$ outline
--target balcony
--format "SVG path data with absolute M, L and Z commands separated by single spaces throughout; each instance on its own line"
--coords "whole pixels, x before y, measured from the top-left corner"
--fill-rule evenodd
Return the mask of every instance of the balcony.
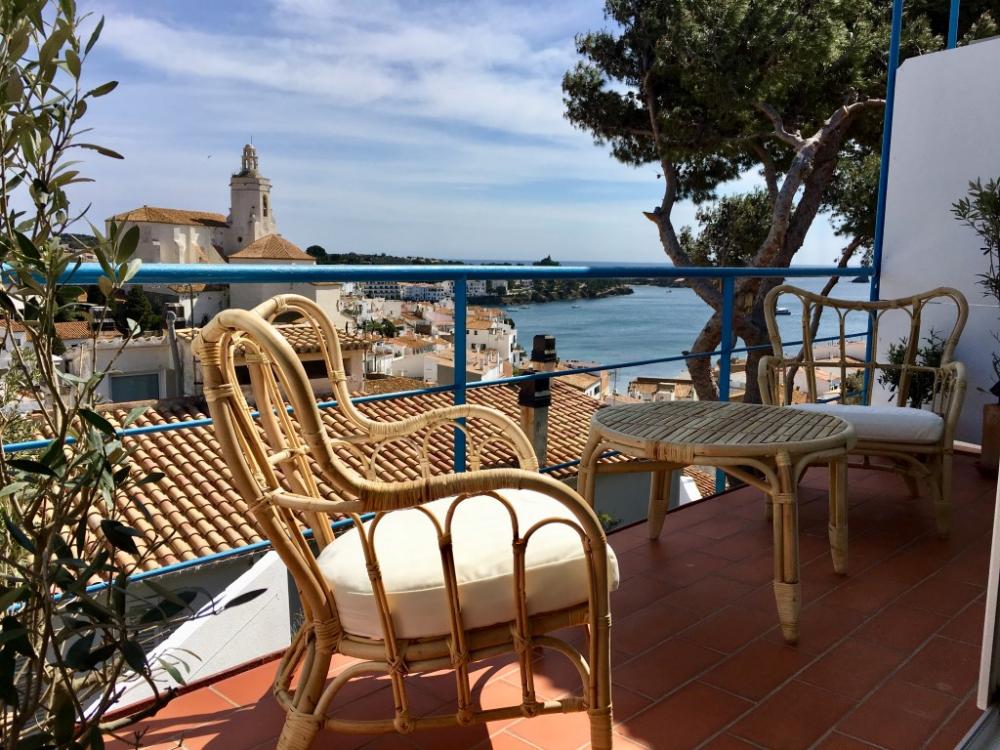
M 612 599 L 614 704 L 617 748 L 954 748 L 982 714 L 974 705 L 996 485 L 982 478 L 970 456 L 958 456 L 955 468 L 955 523 L 949 540 L 938 540 L 929 502 L 911 498 L 898 478 L 879 472 L 853 471 L 850 482 L 850 574 L 833 574 L 826 537 L 826 472 L 813 470 L 804 478 L 800 498 L 803 615 L 799 646 L 784 645 L 774 613 L 770 524 L 764 520 L 762 494 L 742 488 L 670 512 L 660 541 L 648 541 L 643 523 L 615 532 L 609 538 L 621 561 L 623 583 Z M 142 748 L 272 748 L 284 718 L 269 691 L 277 662 L 271 659 L 195 685 L 138 728 Z M 553 750 L 585 748 L 588 738 L 586 715 L 569 714 L 400 736 L 323 735 L 316 745 L 343 748 L 509 748 Z M 364 719 L 391 713 L 391 695 L 385 679 L 361 678 L 336 699 L 332 712 Z M 483 707 L 520 701 L 520 689 L 507 661 L 481 662 L 474 691 Z M 410 676 L 413 710 L 434 712 L 454 701 L 451 674 Z M 580 690 L 571 668 L 557 655 L 538 656 L 536 688 L 544 699 Z M 108 747 L 135 747 L 114 740 Z M 340 660 L 331 675 L 348 664 Z

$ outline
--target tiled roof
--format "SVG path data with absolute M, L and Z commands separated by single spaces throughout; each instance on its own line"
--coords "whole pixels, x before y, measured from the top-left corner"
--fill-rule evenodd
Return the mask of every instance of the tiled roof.
M 314 258 L 289 241 L 276 234 L 270 234 L 260 238 L 237 252 L 229 256 L 230 259 L 258 259 L 279 260 L 314 261 Z
M 274 326 L 289 342 L 298 354 L 320 353 L 319 343 L 311 327 L 307 324 L 281 324 Z M 373 341 L 338 330 L 338 338 L 341 348 L 346 351 L 366 348 Z M 193 339 L 198 329 L 186 328 L 177 330 L 177 336 L 189 341 Z
M 417 379 L 395 376 L 388 376 L 377 378 L 369 378 L 364 381 L 364 390 L 367 395 L 382 394 L 422 389 L 428 386 L 426 382 Z
M 140 485 L 130 498 L 118 498 L 119 510 L 127 522 L 141 532 L 141 544 L 154 552 L 146 567 L 153 568 L 261 541 L 262 537 L 249 516 L 247 505 L 238 494 L 211 427 L 197 427 L 130 436 L 123 439 L 126 448 L 135 448 L 135 461 L 143 472 L 160 471 L 165 476 L 155 483 Z M 590 418 L 598 403 L 558 381 L 553 384 L 549 421 L 548 465 L 579 459 L 586 442 Z M 357 407 L 371 418 L 390 422 L 452 404 L 450 393 L 437 393 L 361 404 Z M 133 426 L 160 425 L 207 417 L 207 409 L 200 398 L 155 402 Z M 517 389 L 502 386 L 469 390 L 468 402 L 496 408 L 518 421 Z M 383 454 L 388 475 L 398 479 L 419 477 L 419 468 L 413 464 L 409 446 L 398 443 L 386 445 Z M 431 438 L 433 471 L 443 473 L 451 470 L 453 457 L 449 431 L 439 430 Z M 323 410 L 324 423 L 333 435 L 344 435 L 348 429 L 336 409 Z M 487 448 L 485 464 L 508 465 L 511 455 L 495 445 Z M 104 415 L 119 424 L 134 404 L 110 405 Z M 566 478 L 575 475 L 576 469 L 572 467 L 553 472 L 553 477 Z M 471 427 L 473 436 L 482 428 L 473 421 Z M 346 452 L 345 461 L 357 462 Z M 149 511 L 149 519 L 140 509 L 140 505 Z
M 599 376 L 587 373 L 579 373 L 560 377 L 560 382 L 564 382 L 573 387 L 582 391 L 590 388 L 601 381 Z
M 221 214 L 201 211 L 144 206 L 110 217 L 117 222 L 144 222 L 183 225 L 194 225 L 212 227 L 228 227 L 225 216 Z
M 86 321 L 68 321 L 54 323 L 56 335 L 63 341 L 67 341 L 91 338 L 90 324 Z M 27 329 L 21 322 L 0 320 L 0 328 L 9 328 L 12 332 L 21 333 Z M 118 332 L 102 332 L 99 338 L 120 337 Z
M 470 329 L 485 330 L 489 330 L 497 326 L 489 320 L 479 319 L 468 319 L 466 325 L 466 327 Z

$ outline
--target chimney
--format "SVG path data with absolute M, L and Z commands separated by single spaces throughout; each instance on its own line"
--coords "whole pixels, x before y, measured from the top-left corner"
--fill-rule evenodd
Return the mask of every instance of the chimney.
M 539 372 L 549 372 L 554 370 L 557 362 L 556 347 L 555 337 L 543 334 L 533 336 L 533 340 L 530 364 L 533 369 Z
M 545 465 L 547 454 L 548 413 L 551 402 L 550 378 L 545 377 L 527 381 L 521 383 L 518 399 L 521 415 L 521 426 L 531 442 L 539 465 Z M 554 336 L 536 335 L 533 340 L 531 363 L 532 367 L 527 373 L 552 372 L 557 361 Z

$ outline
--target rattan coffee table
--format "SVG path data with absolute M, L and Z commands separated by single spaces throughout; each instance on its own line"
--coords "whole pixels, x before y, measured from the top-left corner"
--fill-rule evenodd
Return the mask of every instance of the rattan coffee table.
M 786 642 L 797 642 L 800 605 L 797 484 L 802 473 L 810 464 L 825 463 L 830 466 L 830 510 L 829 535 L 834 566 L 839 573 L 847 572 L 846 457 L 857 440 L 852 425 L 837 417 L 793 408 L 736 403 L 673 401 L 611 407 L 599 410 L 592 417 L 589 439 L 580 464 L 579 491 L 593 504 L 596 472 L 652 472 L 648 523 L 649 537 L 658 538 L 667 512 L 672 472 L 694 464 L 716 467 L 766 493 L 774 531 L 774 590 L 779 618 Z M 642 460 L 599 465 L 598 461 L 607 450 L 615 450 Z

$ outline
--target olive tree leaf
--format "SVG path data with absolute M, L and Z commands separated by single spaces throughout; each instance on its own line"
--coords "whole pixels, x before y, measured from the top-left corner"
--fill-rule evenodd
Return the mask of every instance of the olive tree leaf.
M 116 548 L 137 556 L 140 552 L 134 541 L 134 537 L 141 536 L 139 532 L 113 519 L 105 519 L 100 522 L 101 530 L 110 544 Z

